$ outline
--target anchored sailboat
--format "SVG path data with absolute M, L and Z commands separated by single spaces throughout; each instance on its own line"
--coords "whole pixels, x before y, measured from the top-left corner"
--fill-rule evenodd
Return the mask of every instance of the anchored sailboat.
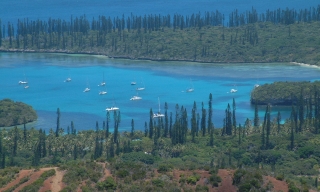
M 239 90 L 233 88 L 230 90 L 230 93 L 235 93 Z
M 104 72 L 103 74 L 103 78 L 102 82 L 97 86 L 105 86 L 106 84 L 104 78 Z
M 24 75 L 24 79 L 26 80 L 22 81 L 17 82 L 20 84 L 28 84 L 25 74 Z
M 88 81 L 87 83 L 87 87 L 85 88 L 83 92 L 89 92 L 90 91 L 90 87 Z
M 193 92 L 194 90 L 193 83 L 192 85 L 192 80 L 190 78 L 190 88 L 186 89 L 186 92 Z
M 153 118 L 158 118 L 166 116 L 163 114 L 161 114 L 160 109 L 160 101 L 158 96 L 158 100 L 159 108 L 158 112 L 153 114 Z
M 135 90 L 140 91 L 145 90 L 145 86 L 143 80 L 142 81 L 143 87 L 140 87 Z

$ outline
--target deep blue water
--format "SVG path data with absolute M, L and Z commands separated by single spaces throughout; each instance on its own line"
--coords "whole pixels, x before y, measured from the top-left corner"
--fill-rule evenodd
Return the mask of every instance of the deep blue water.
M 249 10 L 253 7 L 260 13 L 264 12 L 268 9 L 273 10 L 280 8 L 284 9 L 287 8 L 302 9 L 319 5 L 319 0 L 281 0 L 283 1 L 275 0 L 202 0 L 198 1 L 192 0 L 164 0 L 160 1 L 142 0 L 62 0 L 0 0 L 0 18 L 5 25 L 8 21 L 16 23 L 18 19 L 22 19 L 27 17 L 32 20 L 40 19 L 46 21 L 49 17 L 54 18 L 59 18 L 69 20 L 71 15 L 78 16 L 85 14 L 89 18 L 96 18 L 100 15 L 115 17 L 117 16 L 121 17 L 123 15 L 128 16 L 132 13 L 136 15 L 153 14 L 159 14 L 164 15 L 177 13 L 185 15 L 189 15 L 193 13 L 204 12 L 209 11 L 209 12 L 218 10 L 226 16 L 226 19 L 230 13 L 236 9 L 242 12 Z
M 253 119 L 254 110 L 250 103 L 250 93 L 256 83 L 260 84 L 278 81 L 285 81 L 316 80 L 320 75 L 319 68 L 304 67 L 290 63 L 258 64 L 206 64 L 182 62 L 165 62 L 139 61 L 111 59 L 101 56 L 31 53 L 0 53 L 0 99 L 7 98 L 24 102 L 33 106 L 39 115 L 38 121 L 29 125 L 47 130 L 56 127 L 56 110 L 60 107 L 61 115 L 61 126 L 66 130 L 72 120 L 78 130 L 95 129 L 95 122 L 98 121 L 101 128 L 106 115 L 105 108 L 115 104 L 121 111 L 120 130 L 130 130 L 132 118 L 135 122 L 135 129 L 143 130 L 145 121 L 149 121 L 149 109 L 158 110 L 158 98 L 160 99 L 161 109 L 163 113 L 164 102 L 168 102 L 169 112 L 174 112 L 176 104 L 186 107 L 190 116 L 193 102 L 196 101 L 199 113 L 203 101 L 204 107 L 208 108 L 209 93 L 213 93 L 213 121 L 216 127 L 221 127 L 224 116 L 224 110 L 234 97 L 237 105 L 237 122 L 243 124 L 246 118 Z M 273 107 L 274 116 L 280 109 L 283 119 L 289 115 L 290 108 Z M 131 97 L 137 93 L 136 89 L 144 84 L 146 89 L 138 93 L 143 99 L 139 101 L 130 101 Z M 28 80 L 30 88 L 26 89 L 17 83 L 21 80 Z M 103 80 L 103 75 L 107 84 L 105 89 L 97 85 Z M 84 93 L 83 89 L 89 85 L 91 89 L 90 93 Z M 99 91 L 107 89 L 108 94 L 99 96 Z M 191 86 L 196 90 L 190 93 L 184 91 Z M 70 76 L 73 80 L 68 83 L 63 81 Z M 262 119 L 265 108 L 261 107 L 260 114 Z M 238 89 L 237 93 L 230 93 L 231 88 Z M 130 83 L 134 80 L 138 83 L 134 87 Z

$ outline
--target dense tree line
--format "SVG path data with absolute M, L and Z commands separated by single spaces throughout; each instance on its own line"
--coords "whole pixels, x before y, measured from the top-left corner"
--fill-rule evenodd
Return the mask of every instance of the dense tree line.
M 317 32 L 320 6 L 302 10 L 278 9 L 273 11 L 269 10 L 259 15 L 255 9 L 242 13 L 236 10 L 229 15 L 229 19 L 225 22 L 225 16 L 218 11 L 185 15 L 176 14 L 172 15 L 160 15 L 154 14 L 139 16 L 134 15 L 111 18 L 105 16 L 89 19 L 84 15 L 79 17 L 71 17 L 69 21 L 51 18 L 46 21 L 42 20 L 32 21 L 26 18 L 19 20 L 16 25 L 12 23 L 1 23 L 0 28 L 1 39 L 0 51 L 29 51 L 103 54 L 112 57 L 161 60 L 183 60 L 205 62 L 264 62 L 287 61 L 305 62 L 315 64 L 320 64 L 316 53 L 319 48 Z

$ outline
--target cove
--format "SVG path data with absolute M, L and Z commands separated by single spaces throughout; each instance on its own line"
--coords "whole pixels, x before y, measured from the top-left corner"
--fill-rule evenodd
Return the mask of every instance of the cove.
M 220 128 L 223 124 L 224 112 L 228 103 L 232 104 L 232 99 L 235 98 L 237 108 L 236 112 L 237 122 L 243 124 L 246 118 L 253 119 L 255 107 L 250 105 L 250 93 L 256 84 L 270 83 L 276 81 L 316 81 L 320 75 L 320 69 L 289 63 L 232 63 L 208 64 L 185 62 L 164 62 L 113 59 L 103 56 L 58 54 L 50 53 L 0 53 L 0 99 L 9 98 L 15 101 L 22 101 L 32 106 L 38 113 L 38 120 L 28 125 L 28 127 L 42 128 L 47 131 L 51 128 L 56 129 L 57 108 L 60 108 L 61 116 L 61 126 L 65 131 L 73 120 L 77 130 L 95 129 L 96 120 L 102 129 L 102 123 L 106 118 L 106 108 L 115 105 L 120 108 L 121 118 L 119 131 L 131 131 L 131 120 L 134 119 L 135 125 L 135 130 L 144 130 L 144 123 L 149 121 L 149 112 L 152 107 L 154 112 L 158 112 L 158 97 L 160 101 L 161 112 L 164 112 L 164 102 L 168 103 L 168 113 L 172 112 L 174 121 L 175 105 L 184 106 L 187 110 L 190 119 L 191 115 L 191 109 L 195 100 L 198 111 L 201 115 L 201 103 L 207 110 L 209 94 L 213 94 L 213 123 L 216 128 Z M 291 107 L 284 107 L 272 106 L 272 114 L 274 118 L 279 110 L 283 120 L 290 115 Z M 19 85 L 19 80 L 28 80 L 29 89 L 25 89 L 23 85 Z M 260 105 L 259 110 L 260 119 L 263 118 L 265 107 Z M 143 100 L 130 101 L 131 97 L 138 94 Z M 104 78 L 106 84 L 105 88 L 98 86 Z M 146 87 L 144 91 L 135 91 L 140 86 Z M 193 92 L 185 92 L 191 86 L 195 88 Z M 101 90 L 106 90 L 108 94 L 98 95 Z M 67 77 L 71 77 L 72 81 L 68 83 L 64 82 Z M 89 92 L 82 92 L 87 86 L 91 87 Z M 237 89 L 236 93 L 231 93 L 230 89 Z M 131 85 L 132 81 L 136 81 L 136 85 Z M 113 121 L 113 114 L 110 119 Z M 111 122 L 111 132 L 113 124 Z

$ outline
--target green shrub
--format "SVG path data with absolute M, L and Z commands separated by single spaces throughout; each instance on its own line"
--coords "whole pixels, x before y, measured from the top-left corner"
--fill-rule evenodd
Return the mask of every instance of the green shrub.
M 129 175 L 129 172 L 126 170 L 122 169 L 118 171 L 117 170 L 117 174 L 116 172 L 117 177 L 123 178 Z
M 112 189 L 112 190 L 116 190 L 117 186 L 113 178 L 111 177 L 107 177 L 106 180 L 102 181 L 103 182 L 98 182 L 96 185 L 97 189 L 100 191 Z
M 164 164 L 160 164 L 158 170 L 159 173 L 162 173 L 170 171 L 173 167 L 172 165 Z
M 197 181 L 199 181 L 200 178 L 195 175 L 191 175 L 193 176 L 189 176 L 186 181 L 187 181 L 188 185 L 189 184 L 195 185 Z
M 153 179 L 152 182 L 152 184 L 158 187 L 163 188 L 164 186 L 164 181 L 163 181 L 160 179 Z

